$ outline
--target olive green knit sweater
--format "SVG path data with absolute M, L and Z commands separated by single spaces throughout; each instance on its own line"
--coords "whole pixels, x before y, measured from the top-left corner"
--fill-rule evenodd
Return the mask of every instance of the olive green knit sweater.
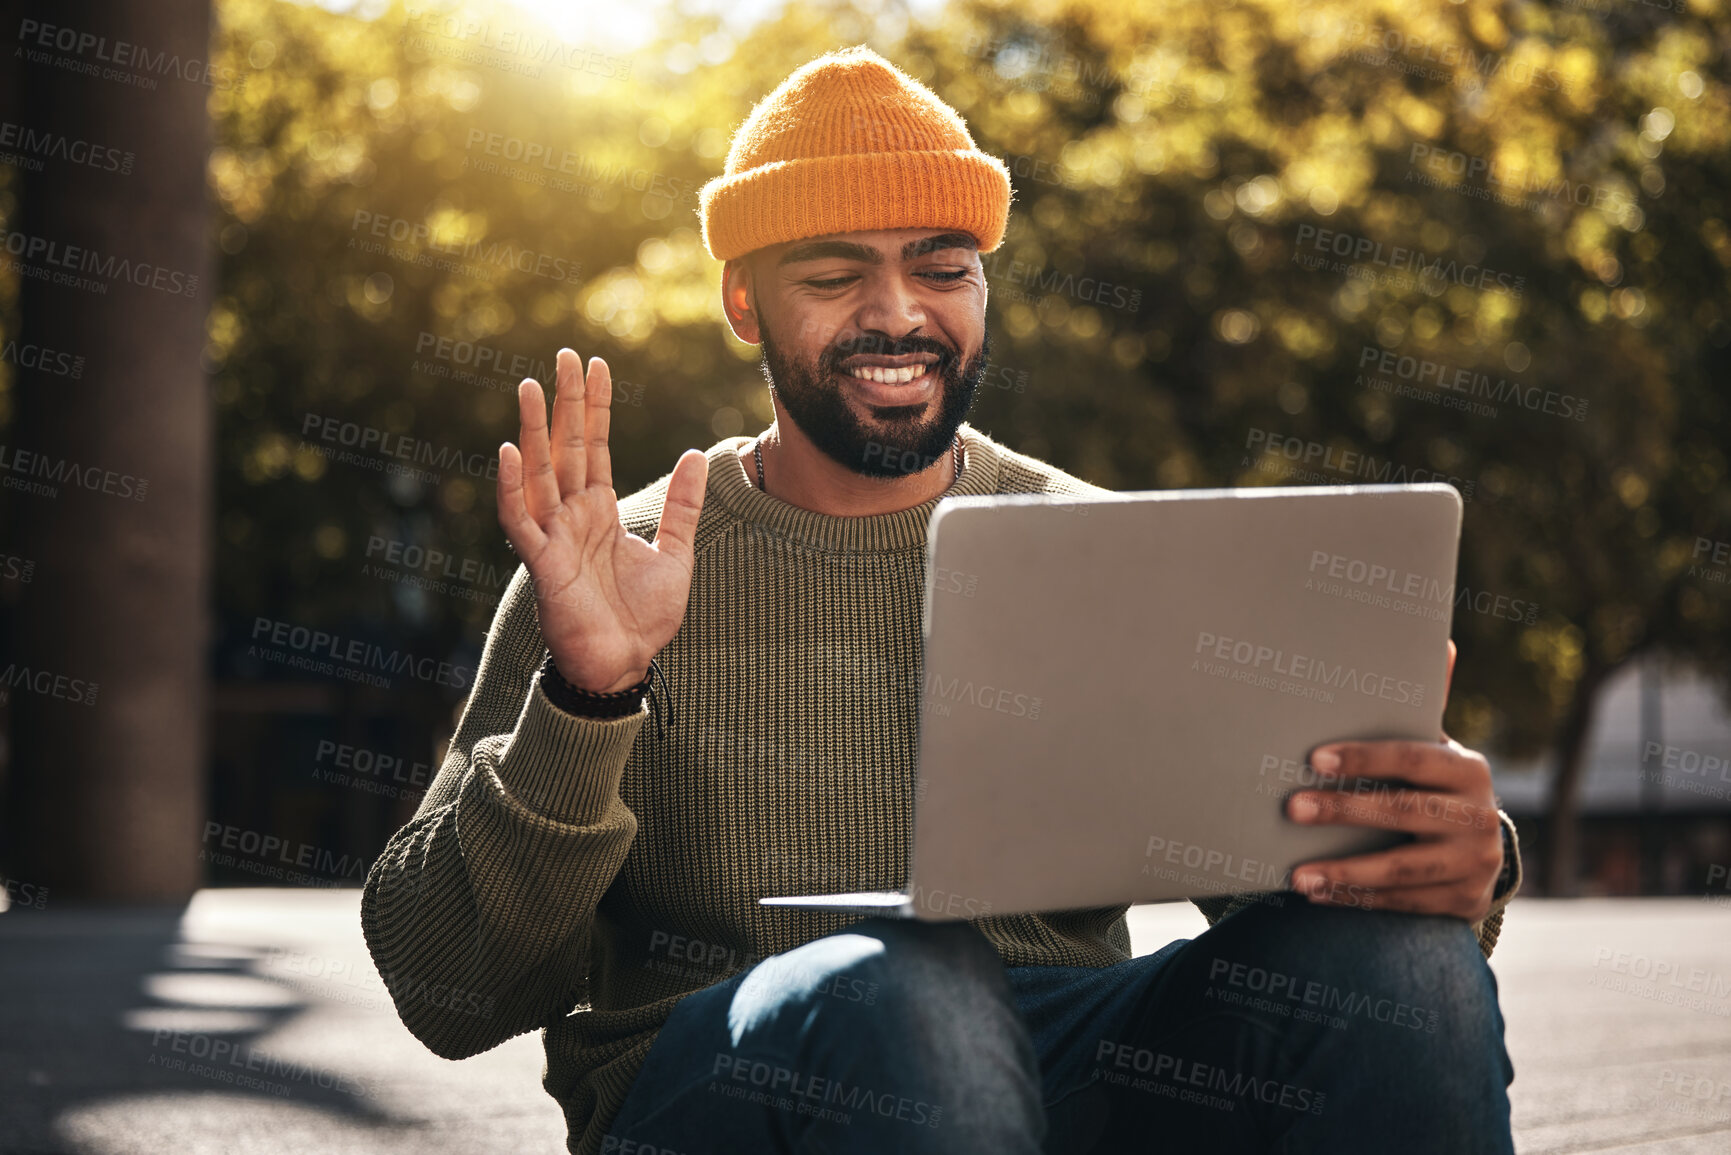
M 678 1000 L 765 957 L 842 928 L 859 916 L 758 906 L 761 895 L 900 889 L 906 882 L 915 773 L 926 530 L 935 503 L 860 519 L 821 515 L 777 501 L 753 487 L 735 454 L 741 437 L 712 446 L 688 609 L 681 628 L 659 657 L 675 721 L 663 734 L 647 711 L 603 721 L 564 714 L 541 692 L 537 671 L 546 654 L 526 570 L 519 566 L 491 626 L 476 683 L 440 771 L 413 820 L 392 838 L 368 877 L 361 911 L 366 940 L 406 1026 L 439 1056 L 463 1059 L 529 1030 L 545 1029 L 545 1086 L 565 1111 L 571 1152 L 593 1155 L 662 1023 Z M 1130 957 L 1124 907 L 976 920 L 1008 965 L 1106 966 Z M 965 464 L 957 494 L 1103 492 L 963 426 Z M 624 526 L 652 540 L 669 480 L 665 477 L 619 503 Z M 1501 909 L 1479 928 L 1487 955 L 1495 939 Z M 1220 898 L 1200 904 L 1213 921 L 1230 905 Z

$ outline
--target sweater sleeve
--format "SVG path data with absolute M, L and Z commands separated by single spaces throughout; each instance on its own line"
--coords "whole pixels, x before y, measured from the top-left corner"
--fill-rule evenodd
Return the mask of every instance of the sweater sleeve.
M 519 565 L 494 617 L 474 684 L 445 759 L 415 817 L 391 838 L 366 879 L 361 914 L 366 943 L 404 1023 L 432 1052 L 453 1060 L 470 1056 L 562 1017 L 587 999 L 587 946 L 597 905 L 619 870 L 636 834 L 636 818 L 619 798 L 619 782 L 647 709 L 607 720 L 573 716 L 554 706 L 542 689 L 539 667 L 545 650 L 527 570 Z

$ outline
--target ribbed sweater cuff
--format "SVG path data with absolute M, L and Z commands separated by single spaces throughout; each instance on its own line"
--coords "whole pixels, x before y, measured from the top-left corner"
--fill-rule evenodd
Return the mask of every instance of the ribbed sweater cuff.
M 1506 882 L 1501 886 L 1493 897 L 1493 905 L 1499 908 L 1507 903 L 1519 889 L 1523 874 L 1517 831 L 1513 820 L 1506 812 L 1498 809 L 1499 824 L 1507 836 L 1505 840 L 1507 877 Z
M 643 703 L 635 713 L 614 719 L 593 719 L 565 713 L 548 699 L 537 674 L 513 734 L 499 758 L 497 774 L 508 795 L 522 808 L 555 822 L 579 826 L 594 825 L 603 819 L 617 795 L 621 775 L 648 710 Z

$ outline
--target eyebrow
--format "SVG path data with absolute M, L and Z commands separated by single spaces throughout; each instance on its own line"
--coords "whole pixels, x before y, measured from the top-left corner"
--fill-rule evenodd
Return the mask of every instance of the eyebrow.
M 881 266 L 883 259 L 879 250 L 861 244 L 839 240 L 819 240 L 797 245 L 783 253 L 778 262 L 778 267 L 800 262 L 829 258 L 837 258 Z M 907 242 L 902 248 L 901 259 L 907 261 L 930 252 L 953 248 L 978 249 L 978 241 L 967 232 L 953 231 Z
M 978 242 L 971 234 L 959 231 L 952 231 L 909 242 L 903 246 L 901 257 L 904 261 L 912 259 L 930 252 L 953 248 L 962 248 L 970 250 L 977 250 Z

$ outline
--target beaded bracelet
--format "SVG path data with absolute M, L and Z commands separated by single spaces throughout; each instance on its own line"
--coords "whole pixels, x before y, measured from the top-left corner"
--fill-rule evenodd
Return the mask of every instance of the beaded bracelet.
M 1499 817 L 1499 824 L 1503 846 L 1503 863 L 1493 889 L 1493 901 L 1499 900 L 1506 894 L 1512 882 L 1516 856 L 1518 852 L 1510 824 L 1502 821 Z
M 543 692 L 555 706 L 567 713 L 587 718 L 607 720 L 628 717 L 639 710 L 654 681 L 659 677 L 662 682 L 662 700 L 667 698 L 665 676 L 653 658 L 646 676 L 633 686 L 614 692 L 592 692 L 573 685 L 561 675 L 549 650 L 540 670 Z M 666 703 L 666 721 L 656 712 L 657 729 L 664 735 L 673 722 L 671 702 Z

